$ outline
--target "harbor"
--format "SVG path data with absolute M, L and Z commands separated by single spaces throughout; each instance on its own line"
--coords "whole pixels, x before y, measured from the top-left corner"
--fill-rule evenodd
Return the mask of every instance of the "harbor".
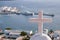
M 14 1 L 6 0 L 1 0 L 0 3 L 0 40 L 60 40 L 60 10 L 59 12 L 60 8 L 60 1 L 58 0 L 47 0 L 49 1 L 45 0 L 12 0 Z

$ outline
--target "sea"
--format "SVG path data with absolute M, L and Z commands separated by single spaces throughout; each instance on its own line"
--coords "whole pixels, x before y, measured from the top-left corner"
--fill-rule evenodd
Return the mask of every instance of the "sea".
M 17 0 L 13 0 L 15 1 L 0 1 L 0 7 L 7 6 L 12 7 L 16 7 L 23 12 L 25 11 L 29 11 L 38 12 L 39 10 L 43 10 L 45 12 L 43 13 L 50 14 L 54 14 L 55 16 L 54 17 L 46 16 L 47 17 L 52 18 L 52 22 L 50 23 L 44 23 L 43 26 L 44 29 L 48 29 L 51 30 L 49 29 L 56 30 L 60 30 L 60 4 L 57 2 L 29 2 L 23 1 L 19 0 L 21 1 Z M 0 15 L 0 29 L 2 30 L 6 30 L 4 29 L 8 27 L 13 29 L 14 30 L 21 30 L 25 31 L 23 30 L 32 31 L 30 30 L 34 31 L 37 31 L 38 29 L 38 24 L 34 22 L 35 23 L 29 22 L 29 18 L 33 18 L 33 17 L 37 18 L 37 16 L 29 16 L 21 15 L 12 14 L 8 15 Z

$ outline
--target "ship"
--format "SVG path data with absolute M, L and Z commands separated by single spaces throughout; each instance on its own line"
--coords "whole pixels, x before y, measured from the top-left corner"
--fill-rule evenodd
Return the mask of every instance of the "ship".
M 0 10 L 0 15 L 6 15 L 11 14 L 15 14 L 19 15 L 20 13 L 19 9 L 15 8 L 17 7 L 13 7 L 3 6 L 5 7 L 1 7 Z
M 56 15 L 52 14 L 48 14 L 44 13 L 43 15 L 45 16 L 49 16 L 54 17 Z M 35 13 L 35 15 L 38 15 L 38 13 Z
M 34 14 L 34 12 L 26 11 L 24 13 L 20 13 L 23 15 L 28 16 L 33 16 Z

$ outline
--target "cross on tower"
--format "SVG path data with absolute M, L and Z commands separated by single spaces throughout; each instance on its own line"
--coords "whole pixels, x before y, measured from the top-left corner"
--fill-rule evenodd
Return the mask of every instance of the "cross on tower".
M 37 22 L 38 24 L 38 32 L 42 34 L 43 32 L 43 22 L 51 22 L 52 21 L 51 18 L 43 18 L 43 11 L 39 11 L 38 16 L 38 18 L 30 18 L 30 22 Z

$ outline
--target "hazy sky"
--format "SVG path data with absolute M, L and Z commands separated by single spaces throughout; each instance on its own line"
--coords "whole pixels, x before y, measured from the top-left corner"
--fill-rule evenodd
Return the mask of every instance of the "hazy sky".
M 20 0 L 23 1 L 34 2 L 60 2 L 60 0 Z

